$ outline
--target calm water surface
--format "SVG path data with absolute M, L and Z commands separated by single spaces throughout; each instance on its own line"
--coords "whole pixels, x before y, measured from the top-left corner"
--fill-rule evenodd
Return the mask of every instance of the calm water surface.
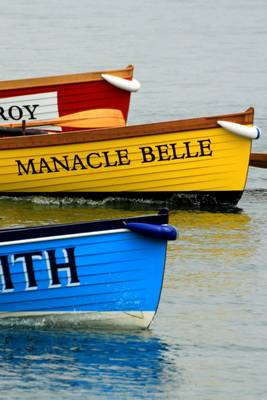
M 149 399 L 262 400 L 267 398 L 266 372 L 267 368 L 267 321 L 266 317 L 267 287 L 267 171 L 251 168 L 245 193 L 236 212 L 171 211 L 170 222 L 179 229 L 180 239 L 169 245 L 164 288 L 158 313 L 149 332 L 100 332 L 77 329 L 64 330 L 59 327 L 49 332 L 44 326 L 12 327 L 2 324 L 0 330 L 0 399 Z M 142 90 L 133 96 L 128 123 L 148 122 L 242 111 L 252 104 L 255 108 L 255 122 L 263 131 L 262 138 L 253 144 L 254 151 L 267 151 L 267 54 L 266 50 L 267 32 L 266 18 L 267 4 L 265 0 L 223 0 L 219 2 L 190 0 L 141 1 L 119 0 L 114 1 L 68 0 L 42 2 L 30 0 L 2 1 L 0 20 L 1 46 L 1 79 L 13 79 L 25 77 L 80 72 L 108 68 L 119 68 L 133 62 L 136 68 L 135 76 L 142 82 Z M 147 204 L 144 210 L 85 202 L 37 197 L 28 199 L 0 198 L 0 227 L 25 226 L 135 215 L 157 211 L 157 205 Z

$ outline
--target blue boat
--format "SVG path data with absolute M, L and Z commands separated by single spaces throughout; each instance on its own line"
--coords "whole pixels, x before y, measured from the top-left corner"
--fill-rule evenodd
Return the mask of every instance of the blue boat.
M 177 235 L 176 229 L 168 223 L 168 210 L 164 209 L 157 214 L 136 217 L 44 226 L 0 230 L 0 315 L 1 323 L 5 321 L 42 321 L 43 325 L 64 324 L 70 326 L 80 324 L 93 327 L 108 326 L 130 328 L 148 328 L 153 319 L 158 307 L 163 281 L 168 240 L 175 240 Z

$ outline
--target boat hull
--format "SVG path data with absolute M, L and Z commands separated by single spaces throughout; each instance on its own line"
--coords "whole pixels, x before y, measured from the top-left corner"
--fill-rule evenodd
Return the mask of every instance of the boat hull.
M 130 82 L 133 78 L 133 66 L 129 66 L 124 69 L 84 73 L 56 76 L 5 81 L 0 81 L 0 126 L 2 133 L 8 135 L 2 127 L 14 126 L 19 127 L 24 120 L 27 127 L 38 125 L 38 123 L 41 129 L 47 129 L 57 131 L 66 131 L 85 128 L 89 129 L 92 120 L 88 119 L 88 126 L 84 122 L 88 113 L 89 116 L 93 114 L 94 110 L 103 110 L 103 119 L 105 116 L 105 110 L 116 110 L 120 111 L 126 124 L 128 114 L 131 92 L 126 90 L 123 90 L 107 82 L 102 76 L 106 74 L 111 77 L 119 78 L 125 82 Z M 79 115 L 83 112 L 85 113 L 84 118 L 81 114 L 81 127 L 77 121 L 72 126 L 74 115 Z M 61 126 L 60 123 L 54 126 L 53 121 L 58 121 L 70 115 L 69 121 Z M 41 126 L 47 120 L 52 121 L 50 125 Z M 109 126 L 117 126 L 115 123 Z
M 126 312 L 114 311 L 110 312 L 104 311 L 82 311 L 84 312 L 77 311 L 61 312 L 53 311 L 51 312 L 25 312 L 0 313 L 0 326 L 2 326 L 23 327 L 27 326 L 34 327 L 41 327 L 57 329 L 62 328 L 66 329 L 75 327 L 81 329 L 110 329 L 114 330 L 119 329 L 127 330 L 136 329 L 148 329 L 156 314 L 156 311 L 139 312 L 133 311 Z
M 251 145 L 251 140 L 231 133 L 217 124 L 217 120 L 222 119 L 250 126 L 253 122 L 253 108 L 243 113 L 221 116 L 134 126 L 86 132 L 79 132 L 60 135 L 42 135 L 30 137 L 0 140 L 0 193 L 5 194 L 34 194 L 83 195 L 96 200 L 111 197 L 123 199 L 146 199 L 164 201 L 175 207 L 183 206 L 188 199 L 189 203 L 212 205 L 237 204 L 245 188 L 248 170 Z
M 101 326 L 110 326 L 130 328 L 147 328 L 153 320 L 158 307 L 164 275 L 167 243 L 169 232 L 166 234 L 168 214 L 150 216 L 74 224 L 69 224 L 0 231 L 0 266 L 2 287 L 0 293 L 0 320 L 25 324 L 34 318 L 37 324 L 55 325 L 76 324 L 96 327 Z M 175 238 L 175 228 L 169 227 L 172 235 L 171 239 Z M 143 229 L 142 233 L 136 232 L 136 226 Z M 149 228 L 149 233 L 144 231 L 144 226 Z

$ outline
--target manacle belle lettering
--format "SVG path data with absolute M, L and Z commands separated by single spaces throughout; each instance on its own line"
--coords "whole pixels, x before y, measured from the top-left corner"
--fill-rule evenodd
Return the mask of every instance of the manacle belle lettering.
M 75 154 L 71 157 L 68 155 L 33 158 L 27 159 L 26 161 L 18 159 L 14 160 L 17 163 L 18 175 L 31 175 L 49 173 L 56 173 L 63 170 L 69 172 L 89 169 L 94 170 L 102 168 L 129 166 L 132 162 L 127 148 L 110 151 L 94 152 L 90 152 L 84 155 Z M 186 141 L 179 144 L 175 143 L 143 146 L 139 147 L 139 163 L 145 163 L 160 162 L 204 157 L 208 157 L 212 156 L 211 139 L 202 139 L 204 140 Z
M 16 288 L 15 279 L 12 277 L 19 276 L 19 273 L 24 274 L 25 290 L 31 290 L 38 289 L 38 280 L 36 276 L 35 265 L 42 259 L 45 263 L 47 271 L 48 283 L 48 288 L 52 288 L 61 287 L 62 285 L 60 281 L 60 271 L 67 275 L 68 281 L 67 286 L 78 285 L 80 284 L 77 272 L 77 268 L 75 260 L 75 249 L 74 247 L 60 249 L 63 255 L 64 262 L 58 263 L 56 257 L 56 251 L 53 249 L 42 251 L 25 252 L 8 255 L 0 255 L 0 274 L 2 282 L 2 289 L 0 292 L 13 292 Z
M 18 167 L 18 175 L 29 174 L 53 173 L 61 171 L 59 170 L 71 171 L 91 169 L 114 167 L 131 164 L 128 158 L 128 149 L 121 149 L 116 151 L 113 155 L 110 151 L 96 152 L 87 153 L 86 157 L 80 157 L 79 154 L 75 154 L 72 160 L 68 155 L 61 156 L 61 159 L 54 156 L 47 158 L 42 157 L 39 159 L 29 159 L 26 164 L 19 160 L 15 160 Z M 114 159 L 112 160 L 112 154 Z
M 192 158 L 208 156 L 212 156 L 211 143 L 210 139 L 208 139 L 195 141 L 198 143 L 198 146 L 193 146 L 198 149 L 192 150 L 192 141 L 183 142 L 182 150 L 178 151 L 177 143 L 164 144 L 152 146 L 148 146 L 140 147 L 142 153 L 143 163 L 158 161 L 168 161 L 182 159 Z

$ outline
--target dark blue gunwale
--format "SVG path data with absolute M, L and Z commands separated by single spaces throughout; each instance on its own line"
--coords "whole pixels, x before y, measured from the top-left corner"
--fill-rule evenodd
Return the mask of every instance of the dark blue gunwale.
M 29 239 L 46 237 L 51 236 L 55 236 L 75 234 L 90 232 L 97 232 L 116 229 L 125 229 L 128 222 L 137 222 L 157 225 L 168 224 L 169 216 L 168 209 L 161 209 L 158 214 L 152 215 L 147 215 L 135 217 L 130 217 L 106 220 L 99 220 L 88 222 L 84 222 L 64 224 L 57 224 L 41 226 L 5 229 L 0 230 L 0 242 Z

